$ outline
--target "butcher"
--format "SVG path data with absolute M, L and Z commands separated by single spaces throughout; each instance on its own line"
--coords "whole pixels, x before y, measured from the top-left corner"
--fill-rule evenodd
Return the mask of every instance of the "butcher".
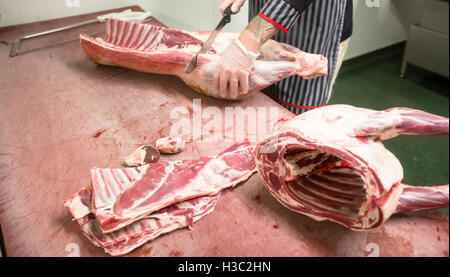
M 280 81 L 269 88 L 266 93 L 272 98 L 292 112 L 298 114 L 327 104 L 332 94 L 333 86 L 344 57 L 352 32 L 353 0 L 249 0 L 249 23 L 236 40 L 225 50 L 213 75 L 213 87 L 220 95 L 235 98 L 248 92 L 248 75 L 257 56 L 260 48 L 268 39 L 272 38 L 278 41 L 292 45 L 306 52 L 320 54 L 328 58 L 328 76 L 293 76 Z M 221 14 L 230 4 L 232 13 L 238 13 L 245 0 L 223 0 L 220 7 Z

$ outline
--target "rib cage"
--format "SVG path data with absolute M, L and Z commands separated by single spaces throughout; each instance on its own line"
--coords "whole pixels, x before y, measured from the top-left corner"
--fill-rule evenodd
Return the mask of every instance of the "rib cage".
M 259 144 L 256 151 L 257 170 L 267 188 L 286 207 L 309 216 L 317 220 L 330 220 L 355 230 L 365 230 L 379 227 L 394 213 L 447 207 L 449 202 L 449 186 L 413 187 L 401 183 L 403 176 L 403 169 L 397 158 L 382 145 L 381 140 L 401 135 L 448 135 L 448 119 L 421 111 L 407 108 L 393 108 L 383 111 L 377 111 L 344 105 L 332 105 L 310 111 L 285 122 L 269 137 Z
M 157 26 L 117 20 L 112 20 L 110 24 L 106 24 L 106 34 L 105 41 L 115 47 L 120 47 L 143 52 L 151 52 L 157 49 L 160 44 L 167 46 L 167 48 L 173 47 L 180 48 L 185 48 L 189 45 L 195 45 L 200 46 L 204 43 L 192 35 L 179 30 L 173 30 Z M 178 36 L 176 40 L 172 40 L 169 38 L 174 36 L 175 32 L 175 37 Z M 181 41 L 185 43 L 176 44 L 175 41 Z
M 365 186 L 363 180 L 359 174 L 347 167 L 335 166 L 340 162 L 334 162 L 338 159 L 332 156 L 316 151 L 304 151 L 308 155 L 300 156 L 294 160 L 290 160 L 291 165 L 291 169 L 298 168 L 298 171 L 304 168 L 308 168 L 307 172 L 296 175 L 294 180 L 287 182 L 286 187 L 289 194 L 298 201 L 301 201 L 313 208 L 350 217 L 355 219 L 359 216 L 359 212 L 363 202 L 366 200 L 366 195 Z M 333 168 L 329 169 L 330 164 L 329 160 L 333 161 Z

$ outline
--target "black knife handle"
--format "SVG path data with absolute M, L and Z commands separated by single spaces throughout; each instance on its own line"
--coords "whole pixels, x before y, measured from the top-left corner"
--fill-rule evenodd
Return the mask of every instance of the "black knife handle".
M 227 24 L 228 23 L 231 21 L 231 16 L 232 12 L 231 11 L 231 7 L 233 5 L 228 6 L 224 11 L 223 17 L 224 16 Z
M 215 30 L 221 30 L 225 25 L 231 21 L 231 5 L 227 7 L 224 12 L 223 17 L 217 26 Z

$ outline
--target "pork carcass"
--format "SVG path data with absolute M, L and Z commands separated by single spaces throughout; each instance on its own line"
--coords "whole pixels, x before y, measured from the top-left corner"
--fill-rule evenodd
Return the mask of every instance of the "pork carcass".
M 145 24 L 106 18 L 106 38 L 93 38 L 84 34 L 80 35 L 81 46 L 85 53 L 93 62 L 104 65 L 117 66 L 150 73 L 173 75 L 178 76 L 188 85 L 197 91 L 213 97 L 224 98 L 219 93 L 213 90 L 212 81 L 213 72 L 220 57 L 220 54 L 239 34 L 222 32 L 217 37 L 208 53 L 198 56 L 198 66 L 193 72 L 188 74 L 184 72 L 186 65 L 202 46 L 209 36 L 211 32 L 191 32 L 164 28 Z M 246 98 L 258 91 L 285 78 L 296 74 L 306 78 L 312 78 L 328 74 L 328 63 L 326 58 L 320 55 L 306 53 L 289 45 L 269 40 L 262 46 L 260 54 L 250 73 L 249 80 L 249 93 L 238 98 Z
M 401 135 L 448 135 L 449 127 L 449 119 L 422 111 L 406 108 L 393 108 L 383 111 L 378 111 L 344 105 L 331 105 L 309 111 L 281 124 L 273 134 L 258 145 L 255 153 L 258 172 L 268 190 L 287 208 L 307 215 L 316 220 L 331 220 L 355 230 L 365 230 L 378 227 L 394 213 L 448 207 L 449 199 L 449 185 L 442 186 L 422 187 L 409 186 L 401 183 L 403 176 L 403 169 L 397 158 L 383 146 L 381 141 Z

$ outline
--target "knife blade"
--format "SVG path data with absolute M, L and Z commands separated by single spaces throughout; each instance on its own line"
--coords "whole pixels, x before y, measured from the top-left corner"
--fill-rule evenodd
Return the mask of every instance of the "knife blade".
M 185 73 L 190 73 L 197 67 L 198 57 L 201 54 L 207 53 L 209 50 L 212 44 L 225 25 L 231 21 L 231 5 L 225 9 L 222 19 L 203 45 L 202 47 L 196 54 L 189 62 L 186 66 L 185 71 Z

